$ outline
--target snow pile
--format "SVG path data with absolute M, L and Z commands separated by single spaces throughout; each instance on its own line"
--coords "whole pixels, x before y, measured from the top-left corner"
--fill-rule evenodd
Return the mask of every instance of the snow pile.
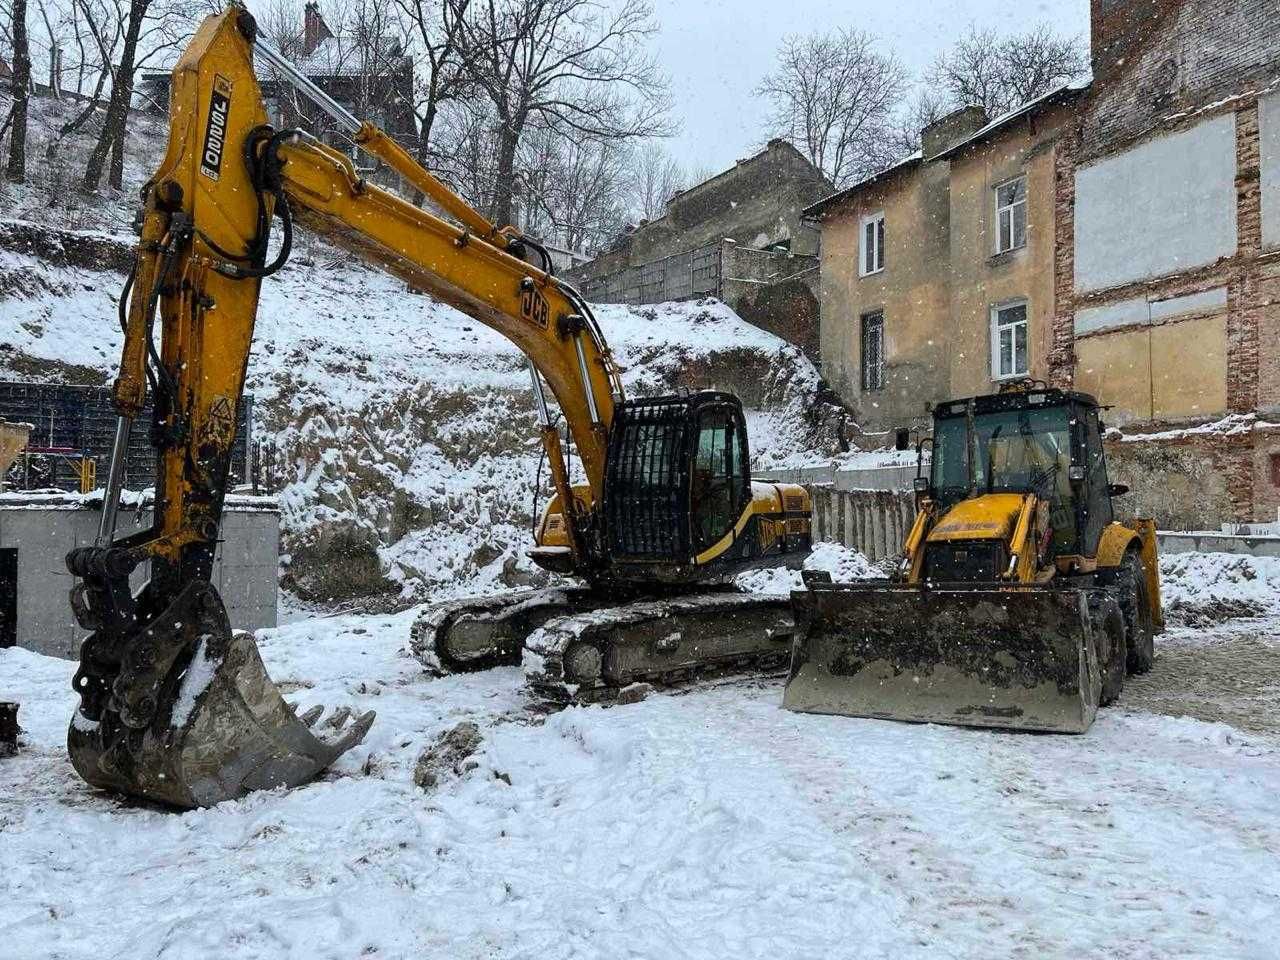
M 1280 612 L 1280 558 L 1246 556 L 1223 553 L 1183 553 L 1162 555 L 1160 561 L 1162 598 L 1167 619 L 1172 623 L 1198 626 L 1233 617 L 1258 617 Z
M 877 568 L 860 552 L 835 542 L 820 542 L 815 544 L 811 553 L 804 561 L 803 569 L 827 572 L 834 583 L 843 583 L 883 576 L 883 572 Z M 735 585 L 744 592 L 780 595 L 788 594 L 793 590 L 805 590 L 801 571 L 784 568 L 775 568 L 749 571 L 735 577 Z
M 0 695 L 21 693 L 24 734 L 20 755 L 0 763 L 0 821 L 6 869 L 0 920 L 8 955 L 21 958 L 478 957 L 954 957 L 1264 957 L 1272 954 L 1280 753 L 1276 740 L 1211 723 L 1134 709 L 1131 691 L 1083 737 L 1047 737 L 788 713 L 780 709 L 781 682 L 762 680 L 699 689 L 620 708 L 578 707 L 542 719 L 526 710 L 518 667 L 429 681 L 414 660 L 398 656 L 413 616 L 406 614 L 313 619 L 261 634 L 266 666 L 300 707 L 346 705 L 379 713 L 367 739 L 317 783 L 180 814 L 95 793 L 77 779 L 64 754 L 74 664 L 15 649 L 0 651 Z M 417 762 L 448 731 L 470 721 L 483 739 L 477 751 L 425 792 L 412 783 Z

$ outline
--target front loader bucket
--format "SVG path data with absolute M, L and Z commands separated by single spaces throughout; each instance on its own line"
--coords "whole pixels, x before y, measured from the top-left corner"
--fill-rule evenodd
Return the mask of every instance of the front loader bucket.
M 817 584 L 791 594 L 798 622 L 783 706 L 795 711 L 971 726 L 1077 733 L 1087 730 L 1096 714 L 1101 690 L 1101 676 L 1091 631 L 1087 594 L 1083 591 L 1040 587 L 987 587 L 968 585 L 927 589 L 889 583 Z
M 152 688 L 134 679 L 126 687 L 123 669 L 114 682 L 108 704 L 95 721 L 77 709 L 68 732 L 68 748 L 74 768 L 89 784 L 185 808 L 208 806 L 260 789 L 306 784 L 344 752 L 362 741 L 374 719 L 372 710 L 347 723 L 351 710 L 340 708 L 319 726 L 333 730 L 329 739 L 320 738 L 311 731 L 324 709 L 319 706 L 296 716 L 267 673 L 251 635 L 231 630 L 222 602 L 213 586 L 201 581 L 184 590 L 173 604 L 132 639 L 122 665 L 137 659 L 140 640 L 150 647 L 149 659 L 171 648 L 184 653 Z

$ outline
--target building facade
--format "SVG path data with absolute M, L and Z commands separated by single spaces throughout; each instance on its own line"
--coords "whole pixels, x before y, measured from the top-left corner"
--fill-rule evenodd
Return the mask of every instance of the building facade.
M 824 374 L 873 430 L 923 423 L 929 402 L 990 391 L 1006 378 L 1028 376 L 1091 393 L 1106 405 L 1112 473 L 1135 490 L 1126 508 L 1175 529 L 1274 519 L 1280 506 L 1280 28 L 1280 0 L 1092 0 L 1092 82 L 1068 86 L 966 135 L 976 119 L 961 112 L 925 131 L 923 154 L 808 209 L 822 227 L 822 357 Z
M 1058 147 L 1082 90 L 1070 85 L 989 123 L 980 109 L 966 107 L 922 131 L 923 150 L 886 171 L 812 205 L 804 212 L 821 224 L 822 325 L 821 352 L 823 376 L 854 409 L 864 428 L 872 432 L 926 424 L 930 404 L 952 397 L 988 393 L 1005 379 L 1048 376 L 1054 315 L 1055 170 Z
M 1108 446 L 1114 471 L 1134 487 L 1138 510 L 1181 527 L 1275 519 L 1280 508 L 1280 114 L 1280 0 L 1238 0 L 1230 5 L 1197 0 L 1094 0 L 1092 30 L 1094 84 L 1080 108 L 1074 135 L 1066 142 L 1057 176 L 1058 243 L 1055 266 L 1057 297 L 1050 379 L 1094 394 L 1112 407 L 1106 417 L 1125 434 Z

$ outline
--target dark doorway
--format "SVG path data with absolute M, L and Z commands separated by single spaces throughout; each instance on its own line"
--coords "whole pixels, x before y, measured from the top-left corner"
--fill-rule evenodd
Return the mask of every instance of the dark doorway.
M 18 550 L 14 548 L 0 549 L 0 648 L 16 646 L 17 630 L 17 590 Z

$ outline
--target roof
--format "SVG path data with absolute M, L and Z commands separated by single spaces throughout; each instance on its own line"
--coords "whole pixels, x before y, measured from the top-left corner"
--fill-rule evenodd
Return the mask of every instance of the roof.
M 1078 98 L 1090 85 L 1093 78 L 1087 76 L 1063 83 L 1037 98 L 1027 102 L 995 118 L 983 127 L 934 156 L 931 160 L 948 159 L 967 147 L 986 141 L 1015 121 L 1057 104 Z
M 885 180 L 891 176 L 917 166 L 922 162 L 923 156 L 922 151 L 917 151 L 890 166 L 820 200 L 801 211 L 802 218 L 818 218 L 831 207 L 839 204 L 863 188 Z
M 987 140 L 1018 119 L 1059 103 L 1074 99 L 1082 94 L 1091 84 L 1090 76 L 1061 84 L 1039 97 L 1025 103 L 992 120 L 983 127 L 939 153 L 929 158 L 929 162 L 950 158 L 962 149 Z M 802 211 L 802 217 L 819 218 L 832 207 L 838 205 L 862 189 L 883 181 L 891 176 L 915 167 L 924 161 L 922 151 L 918 151 L 880 171 L 820 200 Z

